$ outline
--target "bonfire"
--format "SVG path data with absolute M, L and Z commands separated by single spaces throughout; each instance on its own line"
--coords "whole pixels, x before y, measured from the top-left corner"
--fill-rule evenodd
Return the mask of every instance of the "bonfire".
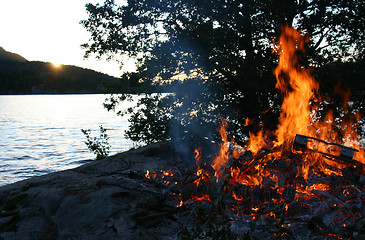
M 272 233 L 273 238 L 285 238 L 302 239 L 304 235 L 309 238 L 320 235 L 335 239 L 355 239 L 364 226 L 365 206 L 364 208 L 365 192 L 364 176 L 365 168 L 365 148 L 361 144 L 356 128 L 361 116 L 357 113 L 351 113 L 345 118 L 351 121 L 334 121 L 333 112 L 329 111 L 325 117 L 318 116 L 319 109 L 325 100 L 319 93 L 319 84 L 299 62 L 297 52 L 304 52 L 307 39 L 303 34 L 290 27 L 283 27 L 283 32 L 273 51 L 279 55 L 279 62 L 274 72 L 277 80 L 276 87 L 284 97 L 278 126 L 275 131 L 262 130 L 255 134 L 250 132 L 249 140 L 245 146 L 239 146 L 227 136 L 226 130 L 228 123 L 223 119 L 219 130 L 222 140 L 218 154 L 207 157 L 202 154 L 203 149 L 197 147 L 195 153 L 196 165 L 183 176 L 177 176 L 172 172 L 147 172 L 144 177 L 161 181 L 165 184 L 173 186 L 172 196 L 181 208 L 195 208 L 198 204 L 211 206 L 205 215 L 214 216 L 214 220 L 206 220 L 210 217 L 197 214 L 196 221 L 200 223 L 199 228 L 185 230 L 180 236 L 198 237 L 206 235 L 213 228 L 227 237 L 250 239 L 250 234 L 256 229 Z M 348 103 L 344 103 L 345 109 Z

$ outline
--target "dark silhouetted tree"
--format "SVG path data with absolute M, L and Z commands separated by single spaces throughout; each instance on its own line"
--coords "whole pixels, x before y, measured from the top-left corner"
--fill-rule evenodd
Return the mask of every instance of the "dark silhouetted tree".
M 168 105 L 154 104 L 170 113 L 169 121 L 174 121 L 164 125 L 163 132 L 170 132 L 165 137 L 185 137 L 195 133 L 193 125 L 208 126 L 207 129 L 218 124 L 220 115 L 230 121 L 231 133 L 237 140 L 242 139 L 247 130 L 243 126 L 246 117 L 256 118 L 256 122 L 269 128 L 275 126 L 275 116 L 279 114 L 280 98 L 274 89 L 275 81 L 272 72 L 278 58 L 272 54 L 272 43 L 279 36 L 282 25 L 290 25 L 309 35 L 312 41 L 308 43 L 308 49 L 304 66 L 324 67 L 339 61 L 357 61 L 364 58 L 365 35 L 365 1 L 349 0 L 276 0 L 272 1 L 254 0 L 129 0 L 118 6 L 113 0 L 106 0 L 103 5 L 88 4 L 86 8 L 89 15 L 88 19 L 81 22 L 91 35 L 90 42 L 83 45 L 86 51 L 86 56 L 93 54 L 110 58 L 125 54 L 137 60 L 140 82 L 148 81 L 169 82 L 180 77 L 186 79 L 184 83 L 171 84 L 177 88 L 170 90 L 176 94 L 167 101 Z M 144 117 L 140 115 L 133 120 L 138 121 Z M 161 128 L 156 128 L 155 136 L 162 136 L 156 132 Z M 180 131 L 171 130 L 172 126 Z M 148 135 L 153 138 L 153 134 Z

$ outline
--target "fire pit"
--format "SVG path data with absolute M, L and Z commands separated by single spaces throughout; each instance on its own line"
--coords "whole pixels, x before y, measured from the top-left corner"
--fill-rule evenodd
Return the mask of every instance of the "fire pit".
M 183 226 L 180 236 L 186 239 L 198 238 L 225 239 L 251 239 L 255 238 L 272 239 L 282 238 L 297 239 L 311 239 L 322 235 L 330 239 L 360 239 L 364 229 L 365 201 L 365 178 L 364 174 L 365 150 L 359 141 L 356 130 L 356 122 L 341 122 L 340 131 L 333 131 L 336 122 L 330 111 L 322 122 L 316 114 L 322 100 L 318 93 L 318 84 L 298 62 L 297 52 L 304 52 L 304 45 L 307 39 L 293 28 L 284 27 L 282 35 L 274 51 L 279 54 L 279 64 L 275 71 L 277 82 L 276 86 L 284 96 L 279 123 L 276 131 L 270 132 L 262 130 L 256 134 L 250 133 L 250 139 L 246 146 L 239 146 L 229 139 L 226 133 L 227 122 L 223 119 L 219 131 L 222 138 L 219 153 L 202 158 L 202 148 L 196 148 L 195 153 L 196 165 L 182 176 L 175 176 L 173 172 L 146 172 L 146 178 L 170 186 L 170 193 L 181 209 L 189 209 L 195 214 L 196 226 Z M 356 113 L 351 119 L 361 118 Z
M 230 139 L 225 130 L 229 123 L 223 119 L 219 131 L 222 140 L 218 147 L 218 151 L 215 143 L 210 142 L 192 149 L 190 157 L 179 152 L 173 142 L 161 142 L 108 157 L 100 161 L 95 161 L 70 170 L 52 173 L 9 185 L 0 188 L 0 239 L 186 239 L 365 239 L 365 177 L 364 173 L 365 149 L 360 143 L 356 130 L 356 119 L 361 118 L 357 113 L 345 117 L 353 122 L 336 121 L 330 112 L 321 121 L 317 114 L 321 99 L 318 93 L 318 83 L 299 65 L 296 55 L 297 51 L 304 51 L 305 37 L 293 29 L 285 27 L 275 51 L 280 55 L 279 64 L 275 71 L 277 78 L 277 87 L 284 97 L 279 123 L 276 131 L 263 131 L 249 134 L 249 140 L 244 146 L 240 146 Z M 195 159 L 196 164 L 188 164 L 188 158 Z

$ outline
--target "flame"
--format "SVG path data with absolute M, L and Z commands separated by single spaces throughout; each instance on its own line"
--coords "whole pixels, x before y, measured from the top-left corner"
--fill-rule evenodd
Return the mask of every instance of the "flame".
M 145 176 L 146 178 L 150 179 L 150 174 L 149 170 L 147 170 Z
M 253 120 L 249 118 L 246 118 L 245 122 L 244 127 L 246 127 L 252 124 L 253 122 Z
M 266 146 L 266 139 L 263 134 L 264 134 L 263 130 L 262 130 L 256 135 L 252 134 L 254 133 L 249 132 L 250 139 L 249 140 L 248 144 L 247 149 L 256 154 L 256 153 L 264 147 Z
M 196 163 L 197 166 L 199 166 L 201 161 L 201 148 L 197 149 L 194 150 L 194 151 Z
M 258 207 L 252 207 L 252 211 L 256 212 L 260 209 Z
M 221 144 L 220 142 L 220 150 L 218 154 L 214 160 L 212 166 L 217 173 L 227 164 L 229 157 L 229 152 L 228 139 L 226 131 L 227 125 L 228 125 L 226 120 L 222 119 L 222 123 L 219 129 L 219 132 L 221 136 L 222 142 Z
M 161 171 L 164 176 L 174 176 L 174 173 L 173 172 L 169 170 L 170 171 Z
M 305 55 L 305 46 L 309 39 L 304 35 L 293 28 L 286 26 L 282 28 L 282 34 L 276 46 L 274 47 L 273 52 L 279 55 L 279 62 L 274 72 L 277 80 L 276 87 L 282 94 L 284 98 L 281 108 L 279 123 L 275 132 L 276 140 L 273 147 L 280 147 L 284 150 L 290 150 L 296 134 L 300 134 L 317 138 L 322 139 L 327 142 L 331 142 L 359 149 L 359 151 L 355 152 L 354 159 L 365 164 L 365 149 L 360 143 L 356 129 L 361 119 L 359 112 L 353 114 L 349 109 L 349 91 L 344 91 L 339 87 L 336 88 L 338 93 L 342 95 L 344 102 L 343 107 L 345 116 L 340 122 L 335 120 L 333 115 L 333 111 L 328 111 L 323 120 L 319 120 L 318 114 L 318 110 L 323 98 L 319 96 L 318 92 L 319 86 L 318 82 L 311 76 L 310 72 L 300 65 L 301 57 Z M 326 161 L 321 154 L 311 153 L 306 153 L 303 158 L 301 173 L 306 180 L 309 175 L 309 170 L 313 167 L 329 175 L 334 174 L 341 175 L 341 173 L 333 171 L 324 166 L 331 165 L 341 169 L 345 166 L 338 163 Z M 249 133 L 250 139 L 246 148 L 255 153 L 267 145 L 267 140 L 264 136 L 269 134 L 262 130 L 256 135 Z M 317 151 L 339 156 L 342 149 L 333 147 L 329 148 L 327 144 L 318 144 L 309 146 Z
M 344 111 L 348 113 L 347 119 L 340 122 L 340 129 L 334 118 L 333 111 L 328 111 L 325 117 L 321 121 L 317 114 L 323 98 L 318 95 L 319 83 L 311 76 L 310 72 L 300 65 L 301 57 L 305 55 L 305 45 L 310 39 L 293 28 L 287 26 L 282 28 L 282 34 L 273 52 L 279 55 L 278 65 L 274 71 L 277 80 L 276 87 L 283 96 L 283 101 L 277 129 L 273 132 L 260 131 L 256 134 L 249 132 L 249 140 L 245 148 L 257 155 L 264 149 L 280 149 L 281 151 L 267 154 L 250 167 L 251 161 L 241 161 L 241 168 L 231 166 L 233 159 L 239 159 L 244 150 L 238 150 L 234 141 L 227 136 L 227 121 L 223 119 L 219 131 L 222 141 L 219 145 L 219 152 L 214 158 L 211 165 L 215 172 L 216 181 L 229 171 L 228 183 L 232 185 L 239 184 L 253 188 L 263 184 L 264 179 L 270 179 L 271 188 L 282 194 L 285 187 L 279 184 L 280 180 L 280 174 L 277 175 L 271 171 L 265 171 L 264 166 L 266 162 L 282 159 L 282 152 L 294 151 L 292 147 L 296 134 L 300 134 L 324 140 L 317 143 L 309 141 L 308 146 L 313 152 L 298 151 L 301 156 L 301 162 L 297 166 L 297 177 L 301 176 L 305 179 L 312 175 L 316 175 L 318 171 L 322 174 L 331 175 L 342 175 L 341 169 L 346 165 L 325 159 L 320 152 L 338 156 L 342 153 L 339 144 L 360 149 L 354 157 L 361 162 L 365 162 L 365 149 L 360 145 L 356 130 L 357 125 L 353 124 L 361 119 L 360 114 L 351 115 L 347 105 L 343 106 Z M 208 184 L 212 176 L 206 174 L 202 164 L 201 149 L 195 149 L 195 156 L 197 168 L 195 183 L 197 187 L 202 179 Z M 312 195 L 303 184 L 298 183 L 298 193 L 302 192 L 310 196 Z M 231 189 L 232 195 L 237 201 L 241 201 L 245 198 L 242 194 Z M 321 185 L 313 185 L 309 190 L 318 189 L 326 191 L 330 188 L 324 184 Z M 349 100 L 349 91 L 337 91 L 344 95 L 344 99 Z M 266 137 L 274 134 L 276 138 L 271 144 Z M 247 117 L 244 126 L 250 125 L 253 121 Z M 329 169 L 328 166 L 335 166 L 338 170 Z M 329 146 L 327 142 L 337 143 Z
M 310 115 L 314 107 L 310 104 L 312 100 L 317 101 L 315 96 L 318 91 L 318 84 L 304 68 L 299 65 L 298 53 L 305 53 L 305 44 L 309 40 L 294 29 L 287 26 L 283 28 L 283 33 L 279 40 L 279 44 L 274 48 L 274 52 L 279 53 L 279 63 L 274 72 L 277 80 L 276 87 L 284 96 L 284 99 L 281 108 L 281 114 L 279 120 L 279 125 L 276 131 L 277 141 L 276 145 L 285 146 L 283 147 L 289 148 L 294 139 L 296 134 L 310 135 L 308 128 L 312 122 L 311 115 Z
M 308 188 L 309 192 L 311 190 L 318 190 L 327 191 L 331 189 L 331 186 L 327 183 L 316 183 L 314 184 L 310 187 Z
M 325 182 L 312 183 L 309 178 L 314 176 L 333 175 L 342 176 L 342 169 L 348 165 L 331 160 L 330 155 L 339 156 L 342 150 L 342 145 L 358 149 L 354 156 L 355 160 L 365 163 L 365 148 L 361 146 L 356 129 L 361 119 L 360 113 L 353 114 L 349 104 L 344 104 L 344 118 L 340 120 L 335 116 L 333 111 L 328 111 L 324 117 L 319 116 L 318 110 L 321 106 L 323 97 L 318 95 L 319 85 L 306 69 L 300 65 L 300 58 L 305 52 L 305 45 L 308 41 L 307 37 L 298 32 L 294 28 L 284 27 L 283 33 L 274 49 L 275 53 L 279 54 L 278 66 L 274 71 L 277 80 L 276 87 L 284 97 L 277 129 L 272 132 L 261 130 L 256 134 L 249 132 L 249 139 L 244 148 L 237 145 L 227 134 L 228 122 L 223 119 L 218 129 L 221 139 L 218 154 L 210 156 L 208 161 L 202 157 L 202 148 L 195 148 L 194 155 L 196 163 L 195 177 L 187 179 L 186 186 L 190 187 L 192 183 L 196 191 L 188 192 L 189 196 L 175 195 L 179 207 L 184 204 L 183 199 L 190 201 L 215 201 L 216 196 L 208 191 L 218 188 L 235 200 L 237 204 L 233 203 L 230 209 L 237 214 L 250 214 L 253 220 L 262 215 L 275 218 L 280 211 L 291 211 L 289 203 L 318 198 L 318 191 L 329 191 L 334 187 Z M 147 170 L 146 178 L 158 180 L 166 185 L 172 184 L 177 185 L 174 172 L 168 171 L 151 172 Z M 311 151 L 292 148 L 296 134 L 308 136 L 307 146 Z M 277 212 L 267 212 L 268 207 L 277 204 L 282 209 Z M 348 91 L 344 91 L 344 100 L 349 101 Z M 252 124 L 252 120 L 247 118 L 245 122 L 245 126 Z M 350 195 L 349 191 L 344 191 L 343 196 Z M 315 138 L 321 141 L 315 142 Z M 325 153 L 328 158 L 324 157 Z

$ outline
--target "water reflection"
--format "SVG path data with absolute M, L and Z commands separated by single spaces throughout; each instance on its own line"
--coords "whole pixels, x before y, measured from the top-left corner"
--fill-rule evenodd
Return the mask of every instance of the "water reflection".
M 89 152 L 84 142 L 85 138 L 79 129 L 92 129 L 92 134 L 97 135 L 101 124 L 108 130 L 111 146 L 111 154 L 127 150 L 132 146 L 131 142 L 126 140 L 123 135 L 128 125 L 127 117 L 122 118 L 111 112 L 107 112 L 102 105 L 106 96 L 99 94 L 91 94 L 89 95 L 42 95 L 0 96 L 0 145 L 0 185 L 21 180 L 28 177 L 78 166 L 88 159 L 93 159 L 94 155 Z M 129 108 L 134 103 L 126 102 L 121 108 Z

